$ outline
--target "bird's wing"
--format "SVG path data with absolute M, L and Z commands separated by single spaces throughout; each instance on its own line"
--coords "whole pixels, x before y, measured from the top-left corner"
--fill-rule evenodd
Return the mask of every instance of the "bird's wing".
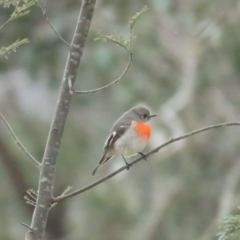
M 95 175 L 100 166 L 104 164 L 114 156 L 115 155 L 108 154 L 111 149 L 118 138 L 120 138 L 126 131 L 130 126 L 132 121 L 130 119 L 126 118 L 125 119 L 121 118 L 119 119 L 118 119 L 111 130 L 111 132 L 104 145 L 104 150 L 103 155 L 98 165 L 95 169 L 92 174 Z
M 130 119 L 126 119 L 126 117 L 124 120 L 120 118 L 114 125 L 111 131 L 111 133 L 107 139 L 105 143 L 104 148 L 106 150 L 112 147 L 116 141 L 118 139 L 123 135 L 130 126 L 132 121 Z

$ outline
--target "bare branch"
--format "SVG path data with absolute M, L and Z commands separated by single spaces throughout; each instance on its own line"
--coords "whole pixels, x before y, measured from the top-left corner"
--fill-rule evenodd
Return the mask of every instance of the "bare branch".
M 156 153 L 163 148 L 170 144 L 189 137 L 197 134 L 203 132 L 213 129 L 230 126 L 240 126 L 240 122 L 230 122 L 228 123 L 223 123 L 215 125 L 213 125 L 203 128 L 196 130 L 181 136 L 174 138 L 173 138 L 154 149 L 146 154 L 144 155 L 147 157 L 151 156 L 152 154 Z M 127 166 L 125 166 L 120 168 L 112 173 L 104 177 L 99 180 L 92 183 L 87 186 L 68 194 L 67 195 L 58 197 L 52 199 L 53 203 L 58 202 L 59 202 L 68 198 L 73 197 L 86 191 L 92 188 L 109 179 L 121 172 L 127 169 Z M 142 156 L 132 162 L 131 166 L 135 164 L 144 159 Z
M 143 14 L 145 12 L 148 10 L 147 6 L 145 6 L 142 10 L 129 19 L 129 37 L 126 39 L 120 36 L 117 37 L 113 35 L 100 35 L 94 39 L 95 41 L 98 40 L 108 40 L 118 45 L 123 48 L 127 51 L 129 52 L 129 60 L 127 65 L 122 74 L 116 79 L 110 83 L 106 85 L 96 89 L 84 91 L 76 91 L 72 88 L 70 84 L 69 85 L 70 94 L 74 93 L 73 92 L 77 94 L 83 94 L 94 93 L 98 91 L 100 91 L 109 87 L 119 82 L 125 75 L 128 71 L 131 65 L 132 61 L 132 55 L 131 46 L 132 42 L 136 37 L 132 35 L 133 26 L 134 26 L 136 22 Z
M 110 83 L 104 86 L 93 90 L 83 91 L 74 91 L 74 93 L 79 94 L 83 94 L 94 93 L 98 91 L 102 90 L 111 86 L 112 85 L 117 84 L 125 75 L 128 71 L 131 65 L 132 61 L 132 52 L 129 52 L 129 60 L 127 65 L 122 74 L 116 79 Z
M 10 125 L 0 111 L 0 118 L 7 129 L 12 138 L 17 145 L 20 149 L 27 157 L 30 161 L 32 163 L 38 168 L 40 168 L 40 164 L 29 152 L 23 145 L 14 132 Z
M 47 15 L 47 9 L 48 1 L 46 1 L 45 5 L 45 9 L 43 9 L 43 8 L 38 2 L 38 0 L 34 0 L 34 1 L 41 10 L 44 17 L 48 23 L 51 28 L 58 37 L 69 47 L 70 47 L 70 45 L 57 31 L 52 24 Z

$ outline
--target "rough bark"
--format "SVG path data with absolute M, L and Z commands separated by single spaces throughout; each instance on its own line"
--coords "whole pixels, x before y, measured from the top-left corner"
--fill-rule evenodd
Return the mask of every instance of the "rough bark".
M 64 72 L 60 93 L 48 138 L 40 170 L 40 174 L 38 190 L 38 195 L 36 205 L 32 219 L 31 226 L 30 225 L 31 230 L 28 234 L 30 240 L 41 240 L 43 239 L 49 211 L 52 200 L 52 194 L 54 175 L 56 166 L 56 162 L 66 121 L 71 101 L 73 96 L 69 88 L 73 87 L 76 80 L 77 72 L 81 59 L 90 26 L 96 0 L 83 0 L 76 27 L 70 49 Z

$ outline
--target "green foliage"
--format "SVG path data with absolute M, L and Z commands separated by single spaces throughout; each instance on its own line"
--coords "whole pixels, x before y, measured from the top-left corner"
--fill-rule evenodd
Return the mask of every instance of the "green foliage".
M 218 235 L 218 240 L 236 240 L 240 238 L 240 215 L 233 215 L 235 216 L 230 216 L 225 218 L 221 223 L 220 227 L 221 231 Z
M 4 8 L 7 8 L 11 6 L 12 5 L 15 7 L 13 12 L 10 17 L 5 23 L 0 26 L 0 30 L 9 22 L 28 14 L 30 10 L 28 9 L 36 3 L 32 0 L 0 0 L 0 5 L 3 5 Z M 7 47 L 4 47 L 0 48 L 0 57 L 3 56 L 7 59 L 9 54 L 13 52 L 16 52 L 16 49 L 22 45 L 27 43 L 29 42 L 28 39 L 24 39 L 20 40 L 18 39 L 12 44 Z
M 138 12 L 133 16 L 129 19 L 129 23 L 128 23 L 131 30 L 132 30 L 135 24 L 138 20 L 145 12 L 149 10 L 147 6 L 144 6 L 141 11 Z
M 18 3 L 13 6 L 15 6 L 15 10 L 14 11 L 11 15 L 10 19 L 9 20 L 11 21 L 28 14 L 30 10 L 28 9 L 36 3 L 32 0 L 26 0 L 24 1 L 18 1 Z
M 133 16 L 129 18 L 128 24 L 130 32 L 129 37 L 127 38 L 122 37 L 124 36 L 108 35 L 100 35 L 94 39 L 94 41 L 101 40 L 105 41 L 108 40 L 122 47 L 128 51 L 130 51 L 128 48 L 128 47 L 135 38 L 137 37 L 132 35 L 132 30 L 135 24 L 138 20 L 148 9 L 147 5 L 146 7 L 145 5 L 142 10 L 138 12 Z
M 24 4 L 29 2 L 29 0 L 0 0 L 0 5 L 3 5 L 5 7 L 9 7 L 10 5 L 17 6 L 22 5 L 20 4 L 24 5 Z
M 0 0 L 0 5 L 3 5 L 4 8 L 9 8 L 11 5 L 15 7 L 15 9 L 12 15 L 13 15 L 14 18 L 10 20 L 16 19 L 15 18 L 18 16 L 19 17 L 23 15 L 25 15 L 29 12 L 28 9 L 36 3 L 32 0 Z M 26 12 L 26 14 L 23 13 Z
M 4 8 L 7 8 L 11 6 L 9 5 L 14 5 L 14 6 L 20 3 L 20 0 L 0 0 L 0 5 L 3 5 Z
M 12 52 L 16 52 L 17 48 L 24 44 L 28 43 L 30 41 L 27 39 L 18 40 L 20 39 L 17 40 L 12 44 L 7 47 L 4 47 L 0 48 L 0 57 L 3 56 L 7 59 L 8 59 L 8 55 Z

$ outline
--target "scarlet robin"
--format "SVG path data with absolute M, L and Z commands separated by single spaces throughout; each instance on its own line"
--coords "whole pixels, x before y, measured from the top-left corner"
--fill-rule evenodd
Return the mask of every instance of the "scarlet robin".
M 115 155 L 121 155 L 124 160 L 126 165 L 127 165 L 128 170 L 131 165 L 126 161 L 125 157 L 129 157 L 134 155 L 139 154 L 145 158 L 145 155 L 141 152 L 146 146 L 150 136 L 151 132 L 151 128 L 149 122 L 151 118 L 156 116 L 155 114 L 151 115 L 149 110 L 143 107 L 135 107 L 124 113 L 115 123 L 112 128 L 109 136 L 106 141 L 104 145 L 104 149 L 103 154 L 100 160 L 98 166 L 94 170 L 92 174 L 95 175 L 98 169 L 107 162 Z

